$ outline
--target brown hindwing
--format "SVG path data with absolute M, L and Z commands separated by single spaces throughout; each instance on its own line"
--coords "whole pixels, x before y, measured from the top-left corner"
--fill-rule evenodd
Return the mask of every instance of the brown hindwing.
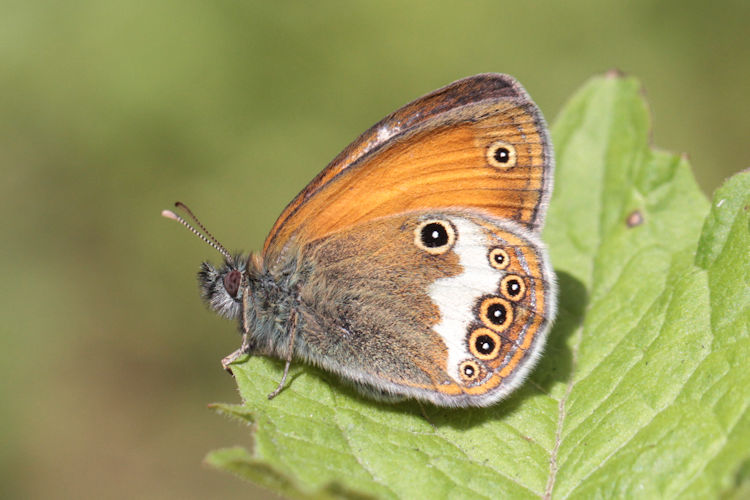
M 554 278 L 547 263 L 545 251 L 534 234 L 515 223 L 489 218 L 475 212 L 454 210 L 441 212 L 419 211 L 373 220 L 310 242 L 301 252 L 300 312 L 302 320 L 299 334 L 298 354 L 309 361 L 380 392 L 431 400 L 437 404 L 462 406 L 490 404 L 510 392 L 530 369 L 540 351 L 555 308 Z

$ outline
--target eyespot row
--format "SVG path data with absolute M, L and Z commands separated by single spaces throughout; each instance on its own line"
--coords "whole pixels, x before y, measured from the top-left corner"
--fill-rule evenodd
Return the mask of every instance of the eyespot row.
M 526 291 L 526 286 L 524 281 L 521 277 L 509 274 L 502 279 L 500 289 L 503 296 L 491 296 L 483 298 L 478 308 L 478 314 L 483 326 L 473 329 L 467 339 L 469 353 L 480 361 L 491 361 L 497 358 L 500 354 L 502 342 L 501 335 L 512 324 L 515 314 L 513 303 L 523 298 Z M 472 382 L 478 379 L 482 373 L 482 369 L 476 361 L 470 359 L 461 363 L 458 371 L 465 382 Z
M 456 240 L 456 230 L 450 221 L 440 219 L 431 219 L 421 222 L 415 229 L 414 243 L 419 248 L 433 255 L 444 254 L 452 248 Z M 505 276 L 501 284 L 501 290 L 505 296 L 514 301 L 520 300 L 525 295 L 526 287 L 523 278 L 510 274 Z M 501 247 L 494 247 L 489 250 L 488 259 L 490 266 L 498 270 L 506 270 L 511 263 L 511 259 L 507 251 Z
M 468 343 L 469 351 L 475 359 L 468 359 L 462 362 L 459 367 L 459 373 L 464 382 L 469 383 L 473 382 L 480 378 L 483 374 L 483 369 L 476 360 L 483 361 L 491 361 L 497 359 L 501 352 L 502 340 L 499 332 L 486 327 L 480 327 L 474 329 L 468 337 Z

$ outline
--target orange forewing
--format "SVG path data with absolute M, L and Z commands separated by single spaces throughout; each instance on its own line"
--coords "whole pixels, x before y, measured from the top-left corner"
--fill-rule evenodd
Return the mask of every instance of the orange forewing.
M 382 131 L 407 131 L 437 117 L 441 114 L 459 107 L 482 101 L 505 98 L 528 98 L 522 86 L 511 76 L 499 74 L 479 74 L 459 80 L 415 100 L 389 115 L 363 133 L 327 165 L 286 208 L 276 222 L 266 243 L 266 248 L 279 227 L 309 198 L 320 188 L 344 170 L 350 167 L 361 157 L 380 146 L 392 137 Z
M 328 168 L 292 202 L 282 214 L 266 240 L 263 253 L 268 257 L 280 251 L 292 236 L 303 242 L 377 218 L 413 210 L 457 208 L 473 208 L 495 217 L 516 221 L 535 231 L 541 226 L 551 185 L 552 171 L 552 153 L 544 122 L 537 108 L 525 95 L 518 97 L 498 97 L 463 105 L 441 112 L 418 124 L 367 150 L 352 163 Z M 510 168 L 501 168 L 490 165 L 487 159 L 487 150 L 497 139 L 511 144 L 516 148 L 517 164 Z M 355 150 L 363 148 L 361 140 L 349 148 Z

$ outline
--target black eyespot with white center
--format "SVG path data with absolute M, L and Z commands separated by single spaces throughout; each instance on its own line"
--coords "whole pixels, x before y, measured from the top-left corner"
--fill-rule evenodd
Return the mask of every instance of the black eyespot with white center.
M 436 255 L 442 254 L 448 251 L 455 244 L 456 234 L 454 227 L 449 221 L 440 219 L 425 220 L 417 226 L 415 230 L 415 237 L 414 242 L 417 247 L 431 254 Z
M 477 358 L 481 360 L 491 360 L 496 358 L 500 352 L 501 342 L 500 336 L 493 331 L 487 328 L 476 328 L 471 334 L 469 338 L 469 351 Z
M 487 149 L 486 156 L 488 163 L 492 166 L 505 169 L 514 167 L 517 162 L 517 156 L 515 147 L 510 143 L 503 141 L 494 141 Z
M 477 339 L 475 344 L 475 348 L 481 353 L 485 355 L 493 350 L 495 344 L 493 340 L 488 336 L 482 336 Z
M 481 371 L 479 365 L 475 361 L 471 360 L 466 360 L 459 365 L 459 374 L 464 381 L 465 382 L 472 382 L 476 380 L 479 376 Z
M 499 163 L 507 163 L 510 159 L 510 152 L 507 148 L 503 147 L 498 147 L 500 148 L 495 149 L 494 155 L 494 159 Z
M 443 225 L 435 222 L 428 224 L 421 229 L 421 242 L 427 247 L 432 248 L 441 247 L 447 244 L 448 240 L 448 233 Z
M 497 247 L 490 250 L 488 258 L 491 266 L 496 269 L 501 270 L 506 269 L 510 264 L 510 257 L 507 252 L 502 248 Z
M 507 309 L 502 303 L 496 303 L 498 304 L 493 304 L 488 307 L 488 312 L 487 316 L 490 321 L 495 325 L 499 325 L 503 324 L 506 320 L 507 314 Z
M 500 288 L 503 295 L 510 300 L 515 301 L 519 301 L 525 296 L 526 288 L 525 282 L 520 276 L 512 275 L 508 275 L 502 279 Z
M 513 310 L 510 302 L 500 297 L 487 297 L 481 303 L 479 309 L 480 320 L 490 329 L 497 332 L 502 332 L 509 326 L 513 319 Z

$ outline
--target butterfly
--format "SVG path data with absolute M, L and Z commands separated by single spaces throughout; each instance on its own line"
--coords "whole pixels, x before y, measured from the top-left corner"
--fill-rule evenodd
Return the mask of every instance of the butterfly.
M 367 396 L 382 400 L 413 398 L 451 407 L 484 406 L 497 402 L 519 386 L 537 362 L 556 311 L 557 292 L 554 273 L 540 235 L 553 184 L 554 157 L 547 126 L 537 106 L 513 77 L 500 74 L 482 74 L 462 79 L 411 102 L 371 127 L 335 158 L 285 209 L 268 234 L 261 252 L 233 257 L 205 228 L 185 205 L 179 203 L 206 236 L 171 210 L 161 214 L 181 222 L 222 253 L 225 262 L 218 268 L 204 261 L 198 276 L 203 300 L 219 315 L 239 321 L 243 338 L 241 347 L 222 361 L 226 370 L 249 354 L 273 357 L 287 361 L 281 381 L 268 398 L 275 397 L 284 386 L 290 363 L 296 358 L 339 375 Z

